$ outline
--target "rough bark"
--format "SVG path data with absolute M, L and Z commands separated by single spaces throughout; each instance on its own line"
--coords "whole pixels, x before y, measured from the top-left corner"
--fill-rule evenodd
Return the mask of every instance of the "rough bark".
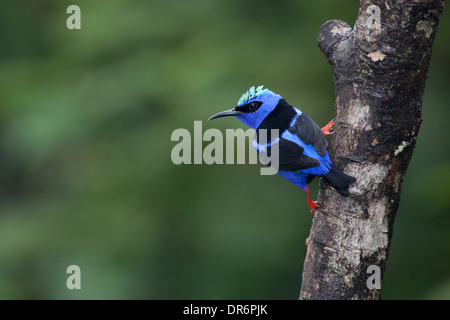
M 345 22 L 334 20 L 326 22 L 321 28 L 317 39 L 319 47 L 333 68 L 336 95 L 335 108 L 335 132 L 330 145 L 330 154 L 335 164 L 357 180 L 350 188 L 350 196 L 344 198 L 325 182 L 321 180 L 318 201 L 322 207 L 316 209 L 307 245 L 300 299 L 380 299 L 381 289 L 368 289 L 367 282 L 369 265 L 380 267 L 382 282 L 392 236 L 394 220 L 399 205 L 402 182 L 413 152 L 421 122 L 422 100 L 433 41 L 444 4 L 444 0 L 409 0 L 373 1 L 361 0 L 359 13 L 353 29 Z

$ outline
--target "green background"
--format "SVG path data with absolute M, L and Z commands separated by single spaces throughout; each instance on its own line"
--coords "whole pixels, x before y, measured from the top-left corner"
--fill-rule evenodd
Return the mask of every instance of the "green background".
M 334 116 L 333 72 L 315 43 L 319 28 L 326 20 L 341 19 L 353 25 L 359 9 L 359 1 L 205 1 L 55 1 L 1 1 L 0 10 L 0 299 L 297 299 L 301 283 L 301 274 L 311 219 L 304 192 L 279 176 L 260 176 L 260 165 L 174 165 L 171 160 L 171 133 L 179 127 L 193 132 L 194 120 L 203 120 L 203 128 L 246 128 L 236 119 L 228 118 L 212 123 L 204 121 L 212 114 L 235 106 L 240 96 L 249 86 L 262 84 L 283 96 L 322 126 Z M 435 41 L 423 103 L 423 121 L 413 158 L 405 178 L 383 288 L 383 299 L 450 299 L 450 149 L 447 143 L 450 93 L 450 18 L 444 9 Z M 73 263 L 81 267 L 81 290 L 68 290 L 66 268 Z M 81 9 L 81 30 L 67 30 L 68 4 L 78 4 Z M 313 199 L 317 194 L 317 178 L 311 185 Z

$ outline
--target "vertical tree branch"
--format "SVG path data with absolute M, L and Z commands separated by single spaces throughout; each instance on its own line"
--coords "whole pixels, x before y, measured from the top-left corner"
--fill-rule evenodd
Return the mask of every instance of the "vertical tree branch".
M 412 155 L 421 122 L 422 100 L 433 41 L 444 4 L 444 0 L 361 0 L 359 13 L 353 29 L 344 22 L 336 20 L 328 21 L 321 27 L 318 37 L 318 45 L 327 58 L 333 69 L 336 95 L 335 108 L 335 134 L 330 146 L 330 153 L 335 164 L 358 181 L 350 187 L 350 196 L 345 198 L 321 180 L 318 201 L 321 207 L 316 210 L 307 244 L 307 253 L 304 265 L 300 299 L 380 299 L 381 288 L 369 289 L 367 268 L 372 265 L 380 268 L 382 281 L 393 232 L 394 218 L 399 205 L 402 181 Z

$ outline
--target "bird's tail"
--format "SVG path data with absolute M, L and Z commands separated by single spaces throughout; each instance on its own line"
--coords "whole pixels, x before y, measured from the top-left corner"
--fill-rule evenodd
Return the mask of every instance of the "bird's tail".
M 356 181 L 356 179 L 350 176 L 345 174 L 332 164 L 330 170 L 327 175 L 324 176 L 324 177 L 337 191 L 343 195 L 349 195 L 348 189 L 350 185 Z

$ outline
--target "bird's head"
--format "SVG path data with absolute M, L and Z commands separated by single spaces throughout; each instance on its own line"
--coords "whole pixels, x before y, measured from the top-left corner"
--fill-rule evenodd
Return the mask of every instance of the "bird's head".
M 232 109 L 215 114 L 208 119 L 209 120 L 227 116 L 235 116 L 248 126 L 252 128 L 257 129 L 262 122 L 275 108 L 282 97 L 267 89 L 264 89 L 262 85 L 256 88 L 252 86 L 249 90 L 242 95 L 238 102 L 236 107 Z

